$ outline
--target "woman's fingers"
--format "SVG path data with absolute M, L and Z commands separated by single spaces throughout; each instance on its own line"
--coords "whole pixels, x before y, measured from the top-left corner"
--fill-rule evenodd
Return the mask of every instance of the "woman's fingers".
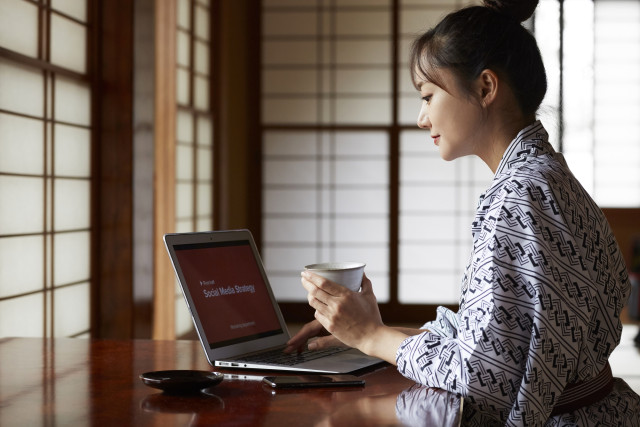
M 287 353 L 290 353 L 294 351 L 300 351 L 303 349 L 309 338 L 315 337 L 319 335 L 324 332 L 324 327 L 316 320 L 307 323 L 287 342 L 287 346 L 284 351 Z
M 344 347 L 345 345 L 335 337 L 331 335 L 332 336 L 320 337 L 309 341 L 308 346 L 309 350 L 319 350 L 332 347 Z
M 296 351 L 302 351 L 306 345 L 311 350 L 318 350 L 338 346 L 344 346 L 344 344 L 336 338 L 331 336 L 318 337 L 322 334 L 326 332 L 321 323 L 317 320 L 314 320 L 304 325 L 288 342 L 284 352 L 289 353 Z
M 360 344 L 364 343 L 365 335 L 382 324 L 377 303 L 371 282 L 367 277 L 363 276 L 360 292 L 354 292 L 315 274 L 306 271 L 301 273 L 301 283 L 308 293 L 307 299 L 310 306 L 315 309 L 315 319 L 320 324 L 340 342 L 356 347 Z M 323 348 L 325 341 L 323 340 L 313 344 L 312 348 Z
M 352 304 L 352 300 L 361 293 L 352 291 L 343 287 L 316 274 L 304 270 L 301 274 L 301 282 L 308 293 L 307 298 L 309 305 L 316 310 L 315 318 L 331 333 L 333 327 L 333 323 L 341 317 L 341 312 Z M 372 289 L 371 282 L 364 276 L 363 283 L 364 286 L 363 291 L 372 293 Z
M 302 271 L 301 276 L 302 284 L 308 292 L 320 292 L 333 296 L 338 296 L 350 291 L 344 287 L 321 276 L 308 271 Z
M 304 270 L 301 274 L 301 282 L 307 293 L 307 298 L 309 305 L 317 310 L 323 311 L 324 307 L 330 304 L 335 298 L 349 296 L 352 291 L 325 278 L 316 274 Z
M 316 310 L 314 315 L 316 320 L 323 325 L 324 329 L 326 329 L 332 335 L 334 330 L 333 325 L 334 325 L 333 321 L 334 317 L 333 317 L 332 313 L 330 313 L 328 309 L 321 307 L 321 310 L 317 309 Z M 324 312 L 322 309 L 325 309 Z
M 368 277 L 364 273 L 363 275 L 363 279 L 361 285 L 361 292 L 365 293 L 373 292 L 373 288 L 372 283 Z

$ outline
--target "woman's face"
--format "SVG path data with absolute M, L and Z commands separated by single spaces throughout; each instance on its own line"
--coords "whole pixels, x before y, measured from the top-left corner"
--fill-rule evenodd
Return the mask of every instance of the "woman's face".
M 428 129 L 435 145 L 439 147 L 441 157 L 445 160 L 450 161 L 463 156 L 480 153 L 480 147 L 483 112 L 478 102 L 459 89 L 453 75 L 445 69 L 441 71 L 446 90 L 430 82 L 424 81 L 419 82 L 420 93 L 423 100 L 417 122 L 418 126 L 423 129 Z

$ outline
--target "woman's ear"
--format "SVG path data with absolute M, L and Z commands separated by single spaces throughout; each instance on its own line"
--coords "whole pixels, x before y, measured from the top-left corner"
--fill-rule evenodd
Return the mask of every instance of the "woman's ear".
M 480 102 L 484 108 L 492 104 L 496 98 L 499 85 L 499 79 L 497 75 L 493 70 L 485 69 L 480 74 L 476 80 L 476 94 L 478 94 Z

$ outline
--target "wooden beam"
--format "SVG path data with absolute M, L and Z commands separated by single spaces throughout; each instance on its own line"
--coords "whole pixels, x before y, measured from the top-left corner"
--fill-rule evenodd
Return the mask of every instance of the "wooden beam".
M 222 229 L 239 228 L 250 228 L 257 235 L 256 240 L 260 241 L 258 229 L 260 225 L 260 164 L 259 123 L 260 75 L 258 54 L 260 41 L 259 32 L 259 2 L 255 0 L 220 1 L 218 7 L 220 30 L 217 43 L 219 63 L 216 71 L 219 97 L 216 101 L 218 122 L 217 147 L 218 160 L 216 164 L 218 169 L 216 226 Z
M 133 317 L 132 286 L 132 189 L 131 185 L 133 164 L 132 147 L 132 113 L 133 79 L 131 69 L 133 58 L 132 50 L 133 14 L 132 4 L 127 0 L 99 1 L 92 13 L 96 30 L 95 58 L 92 62 L 94 77 L 94 122 L 96 129 L 92 163 L 94 175 L 92 209 L 93 226 L 92 239 L 92 273 L 93 277 L 92 302 L 92 336 L 100 338 L 131 338 Z
M 152 338 L 157 339 L 175 339 L 175 275 L 170 264 L 162 238 L 165 233 L 174 231 L 175 225 L 175 174 L 176 96 L 175 92 L 176 82 L 176 17 L 177 11 L 176 0 L 155 0 L 155 90 L 154 113 L 155 163 L 154 192 L 154 280 L 153 327 Z

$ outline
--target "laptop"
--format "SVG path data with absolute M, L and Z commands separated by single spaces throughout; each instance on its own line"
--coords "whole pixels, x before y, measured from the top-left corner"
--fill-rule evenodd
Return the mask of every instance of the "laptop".
M 250 230 L 223 231 L 165 234 L 164 241 L 200 341 L 209 363 L 215 367 L 322 373 L 350 373 L 382 363 L 380 359 L 369 356 L 355 349 L 343 348 L 287 354 L 282 351 L 290 337 L 287 327 L 275 298 Z

